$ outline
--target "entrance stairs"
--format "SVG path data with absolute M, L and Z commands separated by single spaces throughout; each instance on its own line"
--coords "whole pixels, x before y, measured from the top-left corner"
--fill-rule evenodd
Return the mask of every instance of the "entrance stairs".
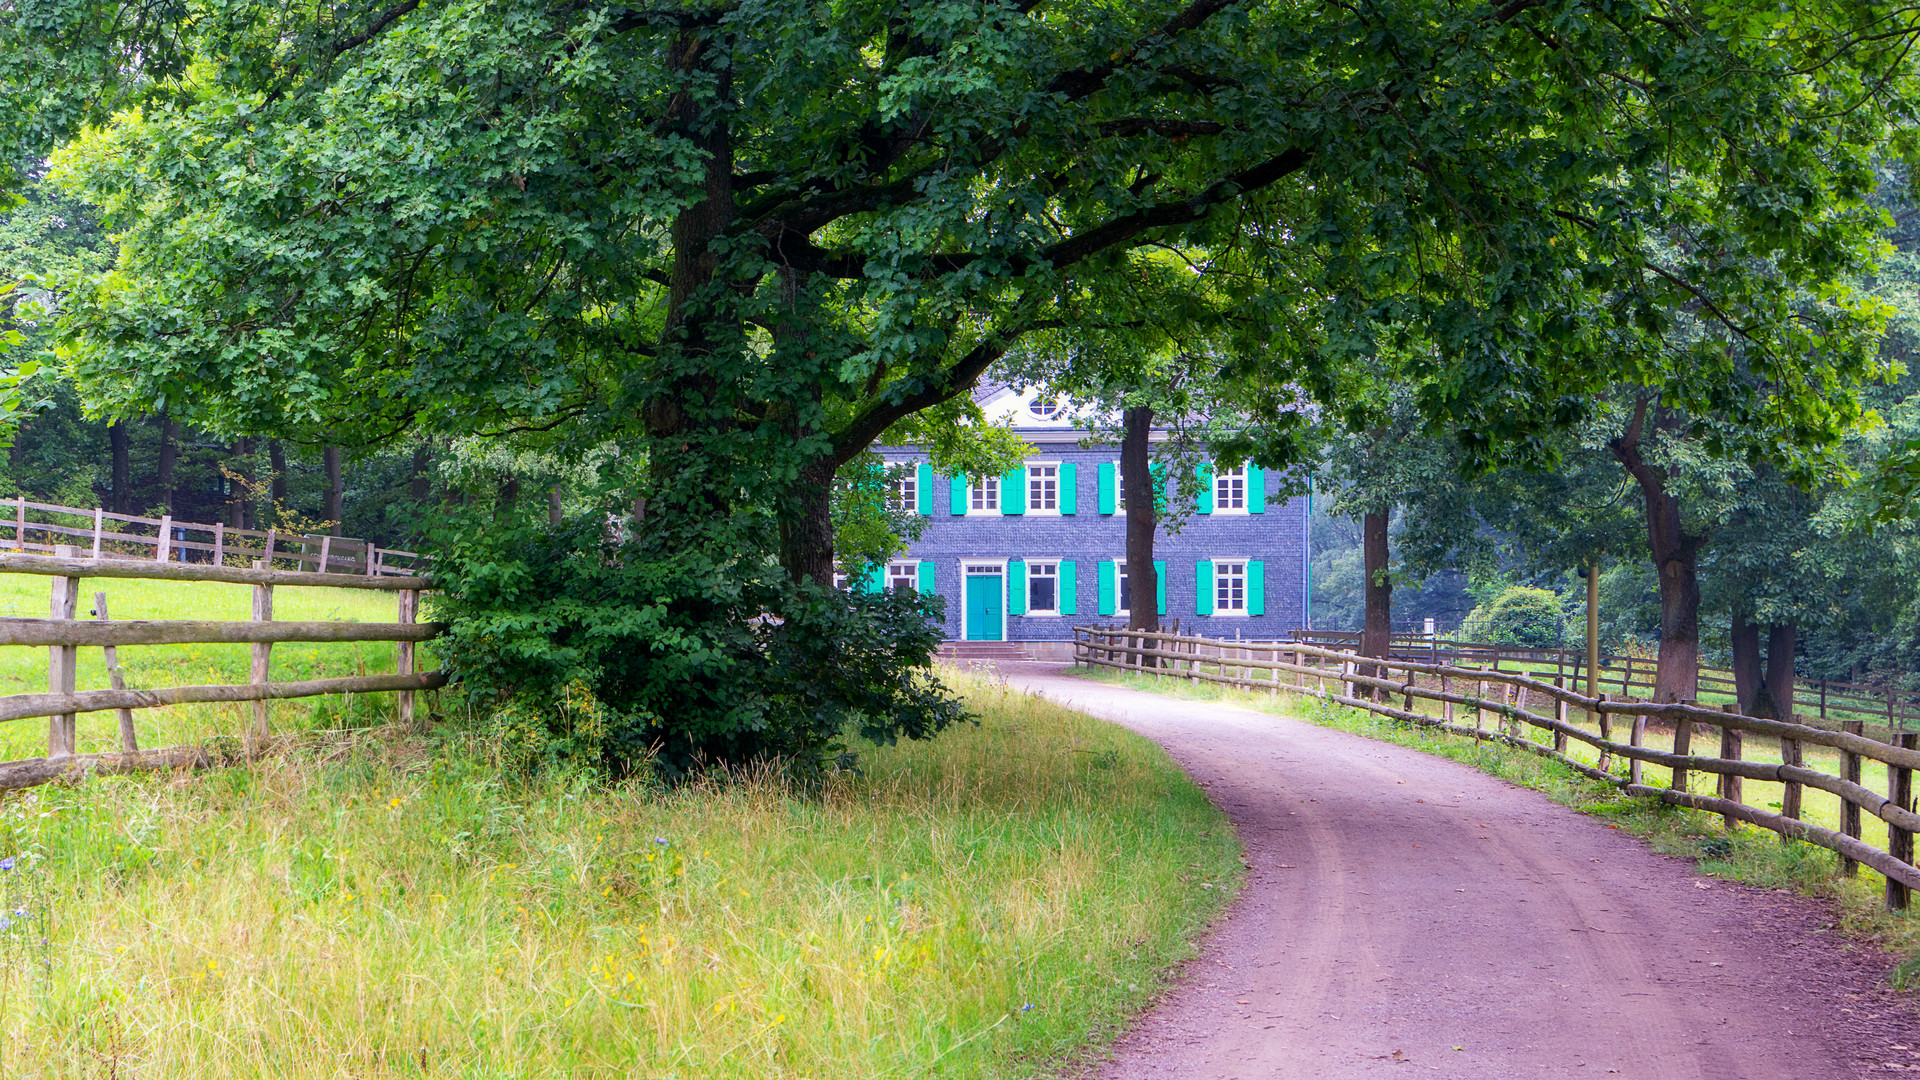
M 1031 659 L 1030 651 L 1023 643 L 999 641 L 947 641 L 938 648 L 937 654 L 940 658 L 967 661 L 981 660 L 1022 661 Z

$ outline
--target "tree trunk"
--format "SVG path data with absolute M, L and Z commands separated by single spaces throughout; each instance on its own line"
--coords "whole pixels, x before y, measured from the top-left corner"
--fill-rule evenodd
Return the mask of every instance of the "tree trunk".
M 548 515 L 549 525 L 556 528 L 562 524 L 564 518 L 563 509 L 563 495 L 560 487 L 556 486 L 549 489 L 548 494 Z
M 252 469 L 250 460 L 253 449 L 251 438 L 241 437 L 234 443 L 233 450 L 236 466 L 232 471 L 237 478 L 231 481 L 232 489 L 229 504 L 229 526 L 238 529 L 252 529 L 251 511 L 251 492 Z
M 409 496 L 416 504 L 424 502 L 430 494 L 432 477 L 430 472 L 431 454 L 428 444 L 422 442 L 413 449 L 409 485 Z
M 332 535 L 344 535 L 342 526 L 344 517 L 343 502 L 344 493 L 341 460 L 341 449 L 335 445 L 323 448 L 323 467 L 326 475 L 327 487 L 325 514 L 329 521 Z
M 1389 510 L 1365 514 L 1363 520 L 1364 620 L 1360 651 L 1363 656 L 1385 658 L 1389 655 L 1391 639 L 1391 606 L 1392 586 L 1389 569 Z M 1372 665 L 1362 665 L 1358 670 L 1362 676 L 1380 677 L 1382 670 Z M 1360 696 L 1373 697 L 1369 688 L 1359 688 Z
M 812 581 L 830 589 L 834 583 L 835 563 L 834 538 L 831 517 L 831 496 L 836 470 L 830 461 L 820 461 L 803 468 L 796 484 L 796 509 L 782 520 L 782 562 L 791 580 L 798 582 Z
M 278 439 L 270 439 L 268 443 L 270 467 L 271 471 L 270 491 L 275 511 L 275 519 L 277 524 L 279 509 L 285 505 L 288 495 L 287 460 L 283 445 Z
M 1154 480 L 1151 467 L 1150 442 L 1154 411 L 1149 405 L 1125 409 L 1121 459 L 1121 467 L 1126 514 L 1126 569 L 1131 599 L 1128 624 L 1130 629 L 1157 632 L 1160 626 L 1157 602 L 1159 587 L 1154 559 L 1157 518 Z
M 1757 716 L 1758 701 L 1764 686 L 1759 627 L 1743 613 L 1735 612 L 1730 623 L 1730 636 L 1733 672 L 1738 711 L 1743 715 Z
M 1687 532 L 1682 522 L 1680 499 L 1666 488 L 1673 470 L 1647 463 L 1642 453 L 1642 438 L 1651 401 L 1645 397 L 1638 401 L 1627 432 L 1610 444 L 1616 457 L 1637 482 L 1643 494 L 1650 549 L 1660 585 L 1662 627 L 1654 691 L 1655 702 L 1693 701 L 1697 699 L 1699 654 L 1698 614 L 1700 594 L 1697 572 L 1698 554 L 1708 534 Z
M 178 451 L 178 423 L 163 412 L 158 418 L 160 430 L 157 477 L 162 513 L 171 514 L 174 508 L 174 477 Z
M 118 421 L 111 424 L 108 429 L 111 455 L 110 477 L 111 495 L 110 508 L 114 513 L 131 514 L 132 499 L 130 487 L 129 433 L 125 421 Z
M 1779 623 L 1770 624 L 1768 639 L 1768 655 L 1765 684 L 1772 701 L 1774 718 L 1791 722 L 1794 718 L 1795 698 L 1794 683 L 1797 640 L 1797 624 L 1793 622 Z

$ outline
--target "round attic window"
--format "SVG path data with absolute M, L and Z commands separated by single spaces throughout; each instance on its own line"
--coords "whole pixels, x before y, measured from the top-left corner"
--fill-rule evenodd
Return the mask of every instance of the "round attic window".
M 1028 405 L 1028 411 L 1036 418 L 1046 420 L 1054 418 L 1062 409 L 1057 399 L 1037 399 Z

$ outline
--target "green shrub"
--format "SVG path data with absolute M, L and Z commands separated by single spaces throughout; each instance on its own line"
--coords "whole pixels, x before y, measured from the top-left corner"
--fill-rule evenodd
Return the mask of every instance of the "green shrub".
M 434 617 L 451 624 L 439 652 L 509 765 L 586 764 L 620 775 L 649 764 L 674 779 L 707 766 L 770 761 L 807 775 L 849 760 L 841 739 L 850 730 L 881 744 L 933 735 L 966 714 L 931 672 L 931 657 L 940 640 L 941 599 L 904 592 L 870 596 L 793 583 L 778 566 L 710 543 L 607 539 L 603 522 L 588 518 L 558 527 L 500 523 L 471 527 L 444 542 L 435 562 Z
M 1515 585 L 1507 588 L 1490 601 L 1475 607 L 1462 626 L 1461 635 L 1468 640 L 1535 646 L 1558 645 L 1563 639 L 1562 611 L 1558 596 L 1549 590 Z

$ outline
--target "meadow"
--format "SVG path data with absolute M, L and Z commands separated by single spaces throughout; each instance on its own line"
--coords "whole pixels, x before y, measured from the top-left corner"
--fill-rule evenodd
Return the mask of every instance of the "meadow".
M 0 1075 L 62 1077 L 1040 1077 L 1096 1054 L 1129 1014 L 1148 1003 L 1240 882 L 1239 847 L 1223 818 L 1155 746 L 1122 730 L 972 676 L 948 673 L 981 719 L 926 742 L 861 748 L 861 768 L 804 794 L 767 775 L 718 777 L 672 790 L 581 775 L 501 776 L 483 745 L 446 723 L 427 736 L 386 727 L 309 735 L 252 764 L 194 774 L 106 777 L 12 794 L 0 804 Z

